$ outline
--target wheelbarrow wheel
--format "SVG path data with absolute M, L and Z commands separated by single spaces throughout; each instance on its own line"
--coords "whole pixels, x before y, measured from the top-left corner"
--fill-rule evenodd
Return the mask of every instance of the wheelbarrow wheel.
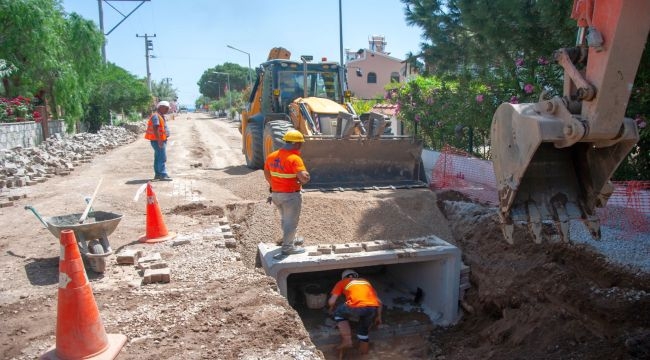
M 103 273 L 106 268 L 106 261 L 105 257 L 89 257 L 89 262 L 92 270 L 98 273 Z M 94 255 L 100 255 L 104 254 L 104 248 L 98 240 L 93 240 L 89 242 L 89 252 Z

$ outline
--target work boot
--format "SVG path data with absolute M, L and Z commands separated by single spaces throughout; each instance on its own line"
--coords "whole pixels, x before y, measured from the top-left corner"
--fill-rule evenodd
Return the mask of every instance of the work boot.
M 293 246 L 293 247 L 286 249 L 283 248 L 281 252 L 284 255 L 291 255 L 304 253 L 306 251 L 305 249 L 301 247 Z
M 296 246 L 302 246 L 304 243 L 304 238 L 302 237 L 298 237 L 294 239 L 293 245 Z M 278 246 L 282 246 L 283 245 L 283 241 L 281 238 L 274 243 Z

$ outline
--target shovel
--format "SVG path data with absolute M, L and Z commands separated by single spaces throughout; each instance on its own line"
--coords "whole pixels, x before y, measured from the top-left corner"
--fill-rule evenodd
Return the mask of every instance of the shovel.
M 86 219 L 88 215 L 89 211 L 92 206 L 92 204 L 98 192 L 100 186 L 104 178 L 100 178 L 99 182 L 96 187 L 96 188 L 85 209 L 82 215 L 79 220 L 79 223 L 82 224 Z

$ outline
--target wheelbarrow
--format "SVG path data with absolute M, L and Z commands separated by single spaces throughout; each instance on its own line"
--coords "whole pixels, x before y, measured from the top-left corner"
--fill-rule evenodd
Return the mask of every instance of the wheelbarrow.
M 71 230 L 74 232 L 81 255 L 86 258 L 93 271 L 100 273 L 104 272 L 106 268 L 106 257 L 112 254 L 113 252 L 108 241 L 108 236 L 115 230 L 123 215 L 101 211 L 93 211 L 88 214 L 83 223 L 79 221 L 83 214 L 82 213 L 48 217 L 43 217 L 31 206 L 25 206 L 25 210 L 31 210 L 41 223 L 58 239 L 62 230 Z

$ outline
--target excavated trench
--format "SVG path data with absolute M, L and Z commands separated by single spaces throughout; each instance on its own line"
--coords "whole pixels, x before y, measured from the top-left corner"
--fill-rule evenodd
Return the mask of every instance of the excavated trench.
M 300 314 L 315 344 L 322 345 L 339 342 L 338 332 L 328 316 L 324 301 L 345 268 L 352 268 L 371 281 L 383 303 L 386 310 L 387 324 L 378 328 L 373 336 L 383 338 L 413 334 L 430 330 L 432 325 L 448 325 L 457 321 L 460 272 L 460 252 L 457 248 L 435 236 L 395 242 L 380 240 L 359 243 L 307 246 L 307 253 L 285 257 L 279 260 L 273 257 L 280 251 L 276 245 L 259 244 L 261 263 L 266 273 L 276 279 L 279 291 Z
M 258 203 L 239 204 L 228 207 L 229 219 L 240 226 L 235 232 L 245 247 L 244 262 L 262 268 L 266 274 L 276 279 L 278 289 L 300 316 L 312 340 L 329 359 L 333 345 L 340 341 L 336 325 L 327 312 L 326 299 L 344 269 L 353 268 L 373 284 L 384 304 L 383 324 L 370 330 L 374 353 L 386 358 L 403 358 L 404 350 L 394 344 L 412 343 L 413 351 L 420 352 L 426 347 L 426 340 L 433 327 L 454 324 L 460 315 L 458 310 L 460 275 L 462 264 L 460 250 L 444 239 L 451 236 L 446 220 L 437 208 L 435 194 L 426 189 L 390 191 L 329 193 L 304 193 L 299 235 L 305 238 L 306 253 L 278 258 L 279 248 L 273 243 L 280 238 L 279 216 L 272 206 Z M 410 353 L 415 359 L 421 355 Z

